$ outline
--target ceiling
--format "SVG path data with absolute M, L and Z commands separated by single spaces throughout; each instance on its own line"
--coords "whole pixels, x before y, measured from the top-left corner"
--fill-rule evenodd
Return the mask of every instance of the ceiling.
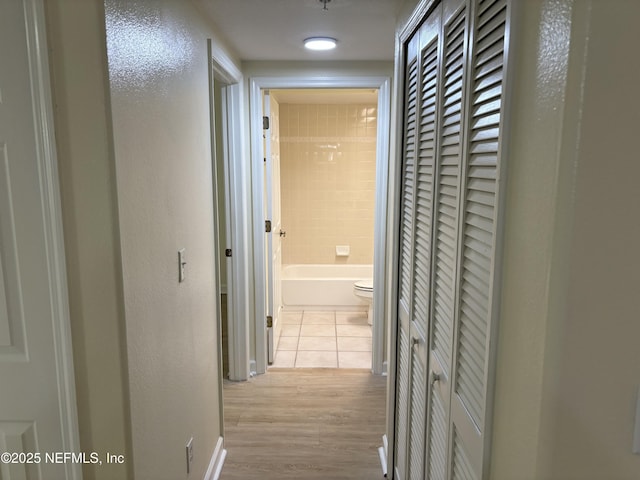
M 222 37 L 236 52 L 241 60 L 352 60 L 381 60 L 392 61 L 394 54 L 394 36 L 398 6 L 403 0 L 328 0 L 324 11 L 324 0 L 198 0 Z M 312 52 L 304 49 L 302 40 L 312 36 L 329 36 L 338 39 L 338 48 L 328 52 Z

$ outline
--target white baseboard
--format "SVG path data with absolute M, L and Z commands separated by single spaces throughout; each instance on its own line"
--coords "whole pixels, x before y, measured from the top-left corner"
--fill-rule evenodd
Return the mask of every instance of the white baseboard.
M 381 464 L 382 471 L 384 477 L 387 477 L 387 465 L 386 458 L 384 452 L 384 448 L 382 447 L 378 447 L 378 451 Z
M 387 477 L 387 465 L 388 443 L 386 434 L 384 434 L 382 438 L 383 442 L 383 446 L 378 448 L 379 456 L 384 477 Z
M 218 480 L 226 457 L 227 451 L 223 447 L 224 443 L 222 437 L 219 437 L 208 467 L 203 480 Z
M 366 313 L 369 308 L 365 305 L 298 305 L 283 305 L 281 308 L 282 311 L 287 312 L 297 312 L 305 310 L 320 311 L 337 311 L 362 312 Z

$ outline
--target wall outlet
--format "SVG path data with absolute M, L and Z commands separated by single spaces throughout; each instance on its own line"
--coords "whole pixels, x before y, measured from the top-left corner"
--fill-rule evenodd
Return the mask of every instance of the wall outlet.
M 187 473 L 188 475 L 191 471 L 194 458 L 193 445 L 193 437 L 191 437 L 188 441 L 186 445 L 186 455 L 187 469 Z

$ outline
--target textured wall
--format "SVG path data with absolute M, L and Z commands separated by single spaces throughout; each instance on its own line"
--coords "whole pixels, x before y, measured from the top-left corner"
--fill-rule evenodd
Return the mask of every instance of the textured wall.
M 568 284 L 555 355 L 557 362 L 548 394 L 550 400 L 547 449 L 550 460 L 539 478 L 585 480 L 609 479 L 628 480 L 640 478 L 640 456 L 631 453 L 636 401 L 640 384 L 640 276 L 640 194 L 637 132 L 640 124 L 640 64 L 637 60 L 637 46 L 640 42 L 640 3 L 622 0 L 575 2 L 573 16 L 575 43 L 585 46 L 576 52 L 576 64 L 581 67 L 566 95 L 580 91 L 579 121 L 564 128 L 576 132 L 577 142 L 570 145 L 575 154 L 575 163 L 566 166 L 572 174 L 571 196 L 573 208 L 571 237 L 565 250 L 567 266 L 566 277 Z M 569 156 L 562 152 L 563 162 Z
M 280 104 L 281 182 L 282 224 L 288 235 L 283 242 L 283 264 L 332 264 L 336 263 L 373 264 L 377 112 L 377 105 L 321 104 Z M 350 257 L 336 257 L 335 245 L 350 245 Z
M 126 347 L 124 337 L 124 321 L 115 175 L 111 147 L 104 11 L 103 0 L 51 0 L 45 2 L 55 111 L 55 126 L 62 204 L 69 297 L 81 449 L 86 452 L 123 454 L 130 460 L 125 464 L 83 465 L 84 480 L 106 480 L 132 478 L 132 470 L 126 370 Z
M 213 196 L 206 38 L 214 36 L 191 3 L 168 0 L 106 0 L 106 27 L 122 256 L 131 407 L 131 422 L 135 479 L 173 479 L 186 477 L 185 444 L 193 435 L 195 463 L 191 478 L 203 478 L 220 431 L 215 298 L 217 290 L 214 280 Z M 183 247 L 186 251 L 186 282 L 178 283 L 177 251 Z
M 635 140 L 640 108 L 637 86 L 640 74 L 634 49 L 640 40 L 636 23 L 640 10 L 638 2 L 550 0 L 541 2 L 516 2 L 519 11 L 512 29 L 517 39 L 510 128 L 504 266 L 491 474 L 491 479 L 560 479 L 564 480 L 635 479 L 640 474 L 640 457 L 631 453 L 634 410 L 640 376 L 637 340 L 640 336 L 637 271 L 640 267 L 638 209 L 640 194 L 636 181 L 640 173 Z

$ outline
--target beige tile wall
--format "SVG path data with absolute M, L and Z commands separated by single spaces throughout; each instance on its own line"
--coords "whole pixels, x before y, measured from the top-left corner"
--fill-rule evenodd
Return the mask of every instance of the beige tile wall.
M 282 224 L 287 233 L 283 243 L 283 264 L 373 264 L 375 177 L 377 113 L 376 105 L 316 104 L 284 104 L 280 104 L 280 129 Z M 336 257 L 335 245 L 350 245 L 350 257 Z

